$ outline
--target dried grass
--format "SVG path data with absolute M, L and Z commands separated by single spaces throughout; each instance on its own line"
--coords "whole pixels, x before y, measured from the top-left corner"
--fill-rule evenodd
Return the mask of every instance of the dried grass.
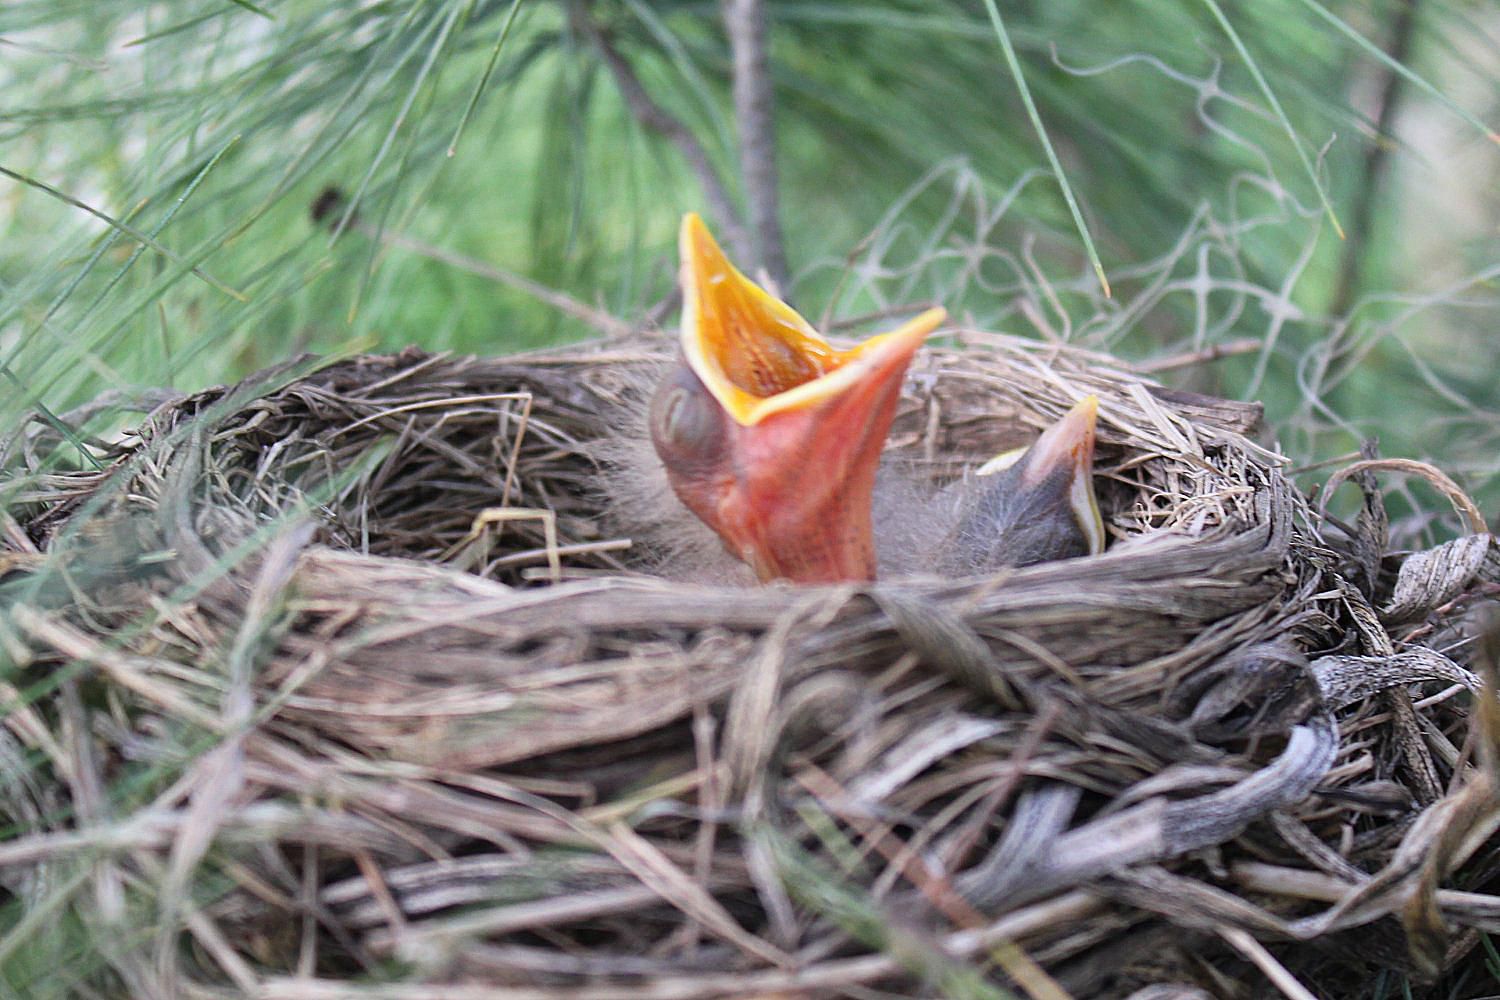
M 1500 548 L 1485 534 L 1412 555 L 1391 551 L 1367 466 L 1352 473 L 1366 500 L 1354 526 L 1322 521 L 1255 438 L 1257 408 L 1158 389 L 1102 355 L 971 333 L 918 359 L 890 448 L 913 474 L 936 483 L 1022 439 L 1087 391 L 1101 395 L 1101 492 L 1113 541 L 1106 555 L 960 581 L 920 577 L 845 588 L 712 588 L 659 579 L 657 541 L 625 534 L 661 516 L 606 503 L 611 436 L 633 425 L 662 348 L 645 342 L 495 361 L 407 353 L 268 372 L 235 387 L 158 402 L 134 433 L 106 447 L 104 472 L 45 471 L 58 442 L 38 424 L 0 451 L 11 512 L 0 535 L 0 649 L 24 667 L 4 730 L 6 757 L 34 754 L 42 769 L 10 770 L 2 801 L 21 835 L 0 847 L 4 883 L 33 907 L 73 906 L 94 934 L 116 933 L 98 976 L 133 993 L 278 997 L 612 997 L 1002 995 L 1116 997 L 1164 983 L 1228 996 L 1360 992 L 1380 968 L 1427 977 L 1500 922 L 1494 708 L 1476 714 L 1476 609 L 1500 583 Z M 168 775 L 126 812 L 109 792 L 142 766 Z

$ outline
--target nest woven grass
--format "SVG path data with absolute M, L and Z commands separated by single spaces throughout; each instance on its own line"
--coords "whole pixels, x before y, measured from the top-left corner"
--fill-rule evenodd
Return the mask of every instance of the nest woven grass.
M 665 347 L 648 341 L 496 361 L 403 353 L 268 371 L 231 388 L 160 400 L 130 437 L 99 448 L 103 471 L 42 471 L 62 442 L 39 422 L 4 448 L 1 645 L 33 693 L 7 716 L 6 757 L 33 755 L 52 779 L 5 782 L 6 821 L 23 834 L 0 848 L 6 887 L 34 905 L 69 881 L 89 933 L 115 938 L 92 985 L 139 995 L 323 997 L 1104 996 L 1362 996 L 1383 969 L 1426 981 L 1500 925 L 1494 714 L 1477 692 L 1487 641 L 1473 614 L 1500 582 L 1500 549 L 1482 533 L 1418 554 L 1391 552 L 1374 484 L 1354 525 L 1327 528 L 1256 437 L 1258 408 L 1157 389 L 1108 357 L 971 333 L 917 359 L 890 446 L 890 458 L 935 485 L 1029 436 L 1087 391 L 1101 396 L 1099 485 L 1112 544 L 1106 554 L 966 580 L 913 578 L 849 587 L 708 587 L 663 580 L 675 511 L 632 509 L 609 496 Z M 151 767 L 169 775 L 124 816 L 99 791 Z

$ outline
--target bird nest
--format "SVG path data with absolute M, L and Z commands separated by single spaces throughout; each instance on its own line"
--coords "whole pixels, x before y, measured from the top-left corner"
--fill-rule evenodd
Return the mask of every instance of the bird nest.
M 8 890 L 40 909 L 60 890 L 89 933 L 115 942 L 81 980 L 142 995 L 320 997 L 1101 996 L 1257 996 L 1272 988 L 1354 997 L 1387 970 L 1428 980 L 1500 921 L 1493 713 L 1475 711 L 1486 634 L 1470 612 L 1495 593 L 1500 551 L 1481 533 L 1420 553 L 1390 552 L 1379 495 L 1363 472 L 1364 504 L 1353 524 L 1329 527 L 1258 443 L 1259 408 L 1160 389 L 1111 358 L 971 333 L 917 357 L 887 456 L 934 485 L 1031 436 L 1086 392 L 1101 397 L 1097 480 L 1110 543 L 1106 554 L 960 580 L 916 576 L 867 585 L 734 587 L 685 584 L 660 576 L 678 509 L 639 510 L 613 493 L 650 384 L 665 348 L 645 341 L 507 360 L 403 354 L 288 365 L 227 388 L 161 399 L 124 438 L 90 443 L 102 470 L 58 470 L 72 447 L 40 421 L 3 446 L 0 651 L 23 668 L 4 732 L 7 758 L 39 760 L 41 770 L 4 784 L 6 820 L 19 835 L 0 850 Z

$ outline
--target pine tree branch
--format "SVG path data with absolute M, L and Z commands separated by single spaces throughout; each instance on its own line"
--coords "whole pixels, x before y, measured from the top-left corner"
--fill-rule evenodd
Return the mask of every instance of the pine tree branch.
M 699 180 L 709 211 L 721 236 L 739 260 L 750 260 L 750 244 L 727 187 L 712 163 L 704 146 L 684 124 L 655 101 L 641 83 L 633 68 L 589 16 L 587 0 L 571 0 L 567 6 L 570 25 L 573 31 L 590 42 L 601 54 L 629 111 L 643 127 L 662 136 L 675 145 Z
M 346 228 L 384 247 L 399 249 L 517 290 L 562 313 L 584 322 L 607 337 L 625 337 L 635 328 L 629 323 L 529 277 L 472 257 L 399 233 L 387 232 L 364 221 L 357 211 L 350 215 Z M 322 191 L 309 209 L 313 224 L 331 224 L 343 216 L 347 203 L 346 196 L 335 186 Z
M 1342 317 L 1351 307 L 1362 276 L 1362 263 L 1368 251 L 1367 245 L 1372 231 L 1376 206 L 1388 168 L 1390 148 L 1395 143 L 1392 135 L 1405 91 L 1405 78 L 1387 66 L 1384 71 L 1374 136 L 1365 156 L 1362 181 L 1357 193 L 1349 231 L 1349 238 L 1343 250 L 1335 292 L 1331 301 L 1330 315 Z M 1415 36 L 1419 0 L 1407 0 L 1401 3 L 1386 51 L 1393 61 L 1402 66 L 1409 60 Z
M 732 53 L 734 105 L 739 136 L 741 169 L 747 199 L 749 223 L 755 246 L 755 260 L 784 291 L 788 285 L 787 264 L 778 212 L 779 205 L 773 117 L 774 97 L 767 53 L 767 17 L 762 0 L 723 0 L 723 18 Z

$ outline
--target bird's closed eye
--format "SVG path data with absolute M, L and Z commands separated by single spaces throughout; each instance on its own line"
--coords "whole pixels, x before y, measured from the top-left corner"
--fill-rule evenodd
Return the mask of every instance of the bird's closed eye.
M 695 384 L 687 385 L 680 383 L 668 386 L 657 396 L 652 408 L 652 432 L 658 448 L 670 452 L 678 462 L 705 463 L 714 459 L 722 449 L 725 417 L 721 409 L 703 386 L 694 379 Z
M 686 403 L 687 391 L 683 389 L 673 389 L 666 394 L 660 410 L 659 423 L 663 436 L 675 440 L 681 433 L 681 414 Z

